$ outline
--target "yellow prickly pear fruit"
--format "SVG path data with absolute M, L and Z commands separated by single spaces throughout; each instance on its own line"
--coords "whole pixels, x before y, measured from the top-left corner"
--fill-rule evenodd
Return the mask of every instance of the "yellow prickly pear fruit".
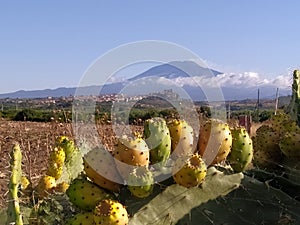
M 29 187 L 30 183 L 30 182 L 26 176 L 22 176 L 21 179 L 21 190 L 25 190 Z
M 171 145 L 172 157 L 176 156 L 176 158 L 185 155 L 183 156 L 192 155 L 194 152 L 193 146 L 194 140 L 194 135 L 193 128 L 184 120 L 180 119 L 175 119 L 168 122 L 167 125 L 168 126 L 171 138 Z
M 206 175 L 207 169 L 205 162 L 202 159 L 197 153 L 196 153 L 191 156 L 191 157 L 186 159 L 183 157 L 177 159 L 173 168 L 173 177 L 176 183 L 183 186 L 188 188 L 197 186 L 201 184 L 204 180 Z
M 198 148 L 200 154 L 205 161 L 208 165 L 220 163 L 220 162 L 224 161 L 230 152 L 232 144 L 232 137 L 230 128 L 228 124 L 216 119 L 211 119 L 204 124 L 201 128 L 199 133 Z
M 135 166 L 148 166 L 150 161 L 150 159 L 149 161 L 150 155 L 148 146 L 144 140 L 140 137 L 134 137 L 122 136 L 118 141 L 118 143 L 114 150 L 113 155 L 115 159 L 115 163 L 120 174 L 126 180 L 129 174 Z
M 63 172 L 63 166 L 60 166 L 56 163 L 50 163 L 50 164 L 46 173 L 46 174 L 55 178 L 56 180 L 60 178 Z
M 127 225 L 129 222 L 128 214 L 126 209 L 122 204 L 117 201 L 113 200 L 109 200 L 105 199 L 105 200 L 100 201 L 96 206 L 94 210 L 94 220 L 95 224 L 120 225 Z
M 53 151 L 50 152 L 50 163 L 54 163 L 58 165 L 58 166 L 62 166 L 64 164 L 65 158 L 66 158 L 64 149 L 61 147 L 55 147 Z
M 47 197 L 53 190 L 56 186 L 56 181 L 54 177 L 48 175 L 44 175 L 39 181 L 38 186 L 37 184 L 36 190 L 39 196 L 42 197 Z

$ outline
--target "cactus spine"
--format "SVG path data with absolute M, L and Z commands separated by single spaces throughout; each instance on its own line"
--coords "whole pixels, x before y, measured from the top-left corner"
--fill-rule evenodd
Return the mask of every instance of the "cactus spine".
M 22 174 L 21 163 L 22 159 L 22 155 L 21 150 L 19 144 L 15 144 L 10 155 L 11 157 L 10 165 L 11 171 L 11 175 L 9 185 L 9 199 L 10 197 L 9 204 L 7 214 L 8 214 L 7 225 L 12 224 L 19 225 L 23 225 L 22 215 L 21 214 L 18 195 L 18 190 L 21 183 Z

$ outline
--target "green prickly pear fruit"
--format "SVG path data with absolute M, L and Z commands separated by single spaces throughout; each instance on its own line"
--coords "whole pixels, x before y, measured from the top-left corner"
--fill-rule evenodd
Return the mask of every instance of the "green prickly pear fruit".
M 94 224 L 94 217 L 93 212 L 82 212 L 84 213 L 79 213 L 70 218 L 66 223 L 66 225 L 90 225 Z
M 241 127 L 237 127 L 239 128 L 234 128 L 231 130 L 232 136 L 232 146 L 231 151 L 228 156 L 227 158 L 231 166 L 235 172 L 241 172 L 245 171 L 251 162 L 253 157 L 253 147 L 252 140 L 249 135 L 245 128 Z
M 132 194 L 133 195 L 139 198 L 143 198 L 147 197 L 152 193 L 154 184 L 154 180 L 153 175 L 146 166 L 142 166 L 144 167 L 138 167 L 133 170 L 129 175 L 127 182 L 128 182 L 128 188 Z
M 53 192 L 53 191 L 56 186 L 56 181 L 54 177 L 47 175 L 45 175 L 41 177 L 37 186 L 36 189 L 37 192 L 40 197 L 46 197 Z
M 94 220 L 95 224 L 112 225 L 128 225 L 129 222 L 128 213 L 125 207 L 119 202 L 118 201 L 105 199 L 105 200 L 100 201 L 96 206 L 93 212 L 94 212 Z
M 173 177 L 176 183 L 183 186 L 188 188 L 197 186 L 201 184 L 204 180 L 206 175 L 207 169 L 207 167 L 205 163 L 201 157 L 198 153 L 194 153 L 191 157 L 186 159 L 183 157 L 177 159 L 173 168 Z
M 175 158 L 182 156 L 186 156 L 191 155 L 194 153 L 194 134 L 193 129 L 185 120 L 179 119 L 173 119 L 167 123 L 168 128 L 169 128 L 171 139 L 171 145 L 172 157 Z
M 67 195 L 69 199 L 73 204 L 79 208 L 84 210 L 89 211 L 93 210 L 97 203 L 98 202 L 106 198 L 110 198 L 113 196 L 107 192 L 103 189 L 97 186 L 91 182 L 86 179 L 75 178 L 72 182 L 66 192 Z
M 253 160 L 254 165 L 255 165 L 261 168 L 272 168 L 276 167 L 278 163 L 282 162 L 282 154 L 279 147 L 278 143 L 280 137 L 278 133 L 274 131 L 272 127 L 270 127 L 263 125 L 257 130 L 256 135 L 252 138 L 253 142 L 253 147 L 254 151 Z
M 286 133 L 281 139 L 279 143 L 279 145 L 280 149 L 285 156 L 289 158 L 298 159 L 300 159 L 300 133 L 292 132 L 288 132 L 290 133 Z
M 119 192 L 120 190 L 121 184 L 124 182 L 119 173 L 116 167 L 114 159 L 110 153 L 104 149 L 96 148 L 87 153 L 84 157 L 84 170 L 85 172 L 87 177 L 93 182 L 99 186 L 108 190 L 115 192 Z
M 164 166 L 170 155 L 171 151 L 171 139 L 169 129 L 167 126 L 166 121 L 162 118 L 158 117 L 154 117 L 156 118 L 149 119 L 145 121 L 144 128 L 144 136 L 146 140 L 145 140 L 147 144 L 150 149 L 150 164 L 154 164 L 158 163 L 159 165 Z
M 229 153 L 231 149 L 232 143 L 232 137 L 230 128 L 228 124 L 220 120 L 214 119 L 210 119 L 201 127 L 199 135 L 198 146 L 199 153 L 208 165 L 211 165 L 219 163 L 225 160 Z
M 148 166 L 149 164 L 150 155 L 148 146 L 144 140 L 140 137 L 130 137 L 123 135 L 118 141 L 117 145 L 114 150 L 113 155 L 115 159 L 115 163 L 120 174 L 125 180 L 134 167 L 139 166 Z

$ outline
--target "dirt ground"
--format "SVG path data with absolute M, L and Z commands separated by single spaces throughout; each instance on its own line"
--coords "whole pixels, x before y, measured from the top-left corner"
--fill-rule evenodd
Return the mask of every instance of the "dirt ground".
M 22 165 L 23 174 L 27 176 L 32 182 L 34 186 L 42 174 L 46 172 L 49 154 L 55 143 L 55 139 L 59 136 L 64 135 L 74 139 L 74 135 L 72 124 L 65 124 L 53 122 L 54 123 L 26 122 L 19 122 L 0 120 L 0 209 L 4 207 L 7 203 L 8 185 L 10 175 L 9 172 L 9 162 L 10 158 L 9 154 L 15 143 L 19 143 L 23 154 Z M 97 131 L 103 143 L 108 150 L 111 150 L 113 146 L 117 141 L 111 126 L 107 125 L 101 125 L 97 124 Z M 87 129 L 82 132 L 86 134 L 92 133 L 88 129 L 88 128 L 80 127 L 80 129 Z M 141 126 L 136 126 L 132 128 L 136 131 L 141 130 Z
M 24 122 L 17 122 L 0 120 L 0 208 L 6 205 L 7 195 L 8 188 L 7 188 L 9 177 L 9 162 L 10 158 L 9 154 L 15 143 L 19 143 L 23 154 L 22 164 L 23 162 L 23 173 L 27 176 L 34 182 L 37 180 L 47 167 L 47 162 L 50 150 L 54 143 L 56 137 L 60 135 L 65 135 L 69 136 L 72 135 L 70 124 L 48 123 Z

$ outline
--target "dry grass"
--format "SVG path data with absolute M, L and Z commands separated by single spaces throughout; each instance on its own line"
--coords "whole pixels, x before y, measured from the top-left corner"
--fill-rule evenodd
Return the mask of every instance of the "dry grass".
M 6 206 L 8 189 L 9 175 L 9 154 L 15 142 L 19 143 L 23 154 L 23 172 L 31 181 L 35 185 L 42 174 L 44 174 L 47 168 L 49 154 L 55 143 L 55 139 L 59 136 L 64 135 L 74 139 L 72 124 L 65 123 L 65 124 L 53 122 L 54 123 L 26 122 L 19 122 L 0 120 L 0 209 Z M 116 136 L 111 126 L 98 124 L 96 125 L 97 132 L 101 141 L 108 150 L 111 150 L 116 142 Z M 83 125 L 78 128 L 83 130 L 80 132 L 88 135 L 92 133 L 89 127 Z M 133 131 L 138 131 L 142 132 L 142 126 L 135 126 L 130 128 Z

